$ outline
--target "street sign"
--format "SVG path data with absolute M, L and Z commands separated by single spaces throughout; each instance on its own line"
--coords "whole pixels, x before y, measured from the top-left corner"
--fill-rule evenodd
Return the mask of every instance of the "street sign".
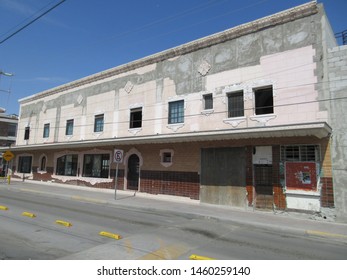
M 3 156 L 3 160 L 4 159 L 7 161 L 11 161 L 9 160 L 13 159 L 14 155 L 11 151 L 5 151 L 7 152 L 3 153 L 2 158 Z
M 114 162 L 117 163 L 122 163 L 123 161 L 123 150 L 115 149 L 114 152 Z

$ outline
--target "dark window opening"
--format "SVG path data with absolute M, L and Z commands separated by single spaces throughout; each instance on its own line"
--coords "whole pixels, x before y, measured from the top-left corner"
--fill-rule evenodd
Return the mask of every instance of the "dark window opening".
M 73 135 L 73 131 L 74 121 L 72 118 L 71 120 L 67 120 L 66 125 L 66 133 L 64 134 L 69 135 Z
M 213 109 L 213 95 L 211 94 L 207 94 L 203 96 L 204 106 L 204 110 L 209 110 Z
M 230 93 L 227 95 L 228 99 L 228 118 L 239 117 L 240 117 L 244 116 L 244 101 L 243 92 L 242 91 Z
M 274 113 L 273 98 L 273 91 L 272 87 L 268 87 L 270 88 L 255 89 L 254 91 L 255 97 L 255 114 L 257 115 L 270 114 Z
M 131 109 L 130 116 L 130 128 L 141 128 L 142 126 L 142 108 L 137 108 L 135 109 Z
M 32 156 L 19 156 L 18 165 L 18 172 L 23 173 L 31 173 L 32 160 Z
M 83 172 L 83 176 L 86 177 L 107 178 L 108 178 L 109 172 L 109 167 L 110 155 L 108 154 L 86 154 L 85 156 L 84 154 Z
M 42 171 L 46 171 L 46 160 L 47 162 L 46 156 L 44 156 L 41 158 L 40 169 Z
M 171 163 L 172 161 L 172 156 L 171 152 L 164 152 L 162 155 L 162 162 L 165 163 Z
M 57 159 L 57 165 L 56 174 L 59 175 L 72 176 L 76 176 L 77 174 L 77 169 L 78 155 L 76 154 L 72 154 L 70 155 L 66 155 L 62 156 Z
M 25 127 L 24 141 L 25 140 L 29 140 L 30 134 L 30 127 Z

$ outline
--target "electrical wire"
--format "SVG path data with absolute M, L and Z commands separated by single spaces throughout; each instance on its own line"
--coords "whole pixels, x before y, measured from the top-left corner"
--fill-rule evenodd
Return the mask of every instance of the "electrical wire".
M 23 30 L 41 18 L 66 1 L 67 0 L 60 0 L 60 2 L 54 5 L 54 6 L 43 12 L 37 16 L 29 22 L 12 33 L 6 37 L 2 40 L 1 39 L 0 44 L 4 43 L 5 42 Z

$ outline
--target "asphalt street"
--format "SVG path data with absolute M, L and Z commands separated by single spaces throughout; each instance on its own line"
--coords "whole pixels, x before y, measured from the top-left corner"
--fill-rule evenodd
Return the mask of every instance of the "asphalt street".
M 0 258 L 5 259 L 187 259 L 193 254 L 219 259 L 347 259 L 347 225 L 325 220 L 321 216 L 294 213 L 254 211 L 250 209 L 238 209 L 204 204 L 184 198 L 119 191 L 115 200 L 115 191 L 48 183 L 12 181 L 11 185 L 0 184 L 0 205 L 9 209 L 0 211 L 1 226 L 0 233 Z M 99 231 L 116 234 L 122 237 L 119 241 L 99 235 Z M 58 220 L 67 221 L 71 226 L 54 223 Z M 35 214 L 35 218 L 21 215 L 26 212 Z

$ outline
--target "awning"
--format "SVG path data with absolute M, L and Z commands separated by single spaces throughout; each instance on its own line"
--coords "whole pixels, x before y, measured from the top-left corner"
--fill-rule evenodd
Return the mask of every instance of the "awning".
M 266 126 L 249 128 L 231 129 L 198 132 L 178 133 L 162 134 L 143 136 L 137 136 L 91 140 L 71 141 L 52 143 L 45 143 L 6 147 L 0 148 L 0 153 L 10 149 L 12 152 L 21 151 L 45 150 L 98 147 L 106 146 L 129 145 L 149 144 L 170 143 L 179 143 L 199 141 L 227 140 L 267 138 L 299 137 L 312 136 L 322 139 L 330 135 L 333 129 L 325 122 L 320 122 L 318 123 L 311 123 L 291 125 L 271 126 Z

